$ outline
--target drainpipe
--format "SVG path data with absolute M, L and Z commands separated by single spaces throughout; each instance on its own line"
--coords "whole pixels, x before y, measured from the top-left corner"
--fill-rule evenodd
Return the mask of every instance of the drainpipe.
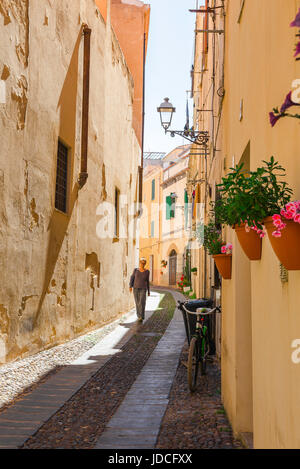
M 84 42 L 84 50 L 83 73 L 83 86 L 82 109 L 82 124 L 81 147 L 81 170 L 79 175 L 78 182 L 80 189 L 86 184 L 88 176 L 87 168 L 88 150 L 88 135 L 89 113 L 89 101 L 90 79 L 90 45 L 91 29 L 85 24 L 83 28 Z
M 144 145 L 144 141 L 145 119 L 145 79 L 146 57 L 146 33 L 144 33 L 143 52 L 143 88 L 142 121 L 142 131 L 141 154 L 141 164 L 139 167 L 139 216 L 141 216 L 142 212 L 141 205 L 142 207 L 143 197 L 143 163 Z

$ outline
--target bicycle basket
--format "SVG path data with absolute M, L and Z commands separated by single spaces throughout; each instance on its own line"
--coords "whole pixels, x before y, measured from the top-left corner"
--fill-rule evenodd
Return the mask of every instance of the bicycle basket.
M 188 314 L 183 308 L 181 309 L 182 313 L 188 342 L 190 345 L 191 338 L 195 332 L 196 328 L 196 322 L 197 316 L 193 314 Z M 192 312 L 196 312 L 198 308 L 213 308 L 213 301 L 209 299 L 202 298 L 202 299 L 191 300 L 184 303 L 186 309 Z M 205 322 L 207 322 L 209 318 L 205 318 Z

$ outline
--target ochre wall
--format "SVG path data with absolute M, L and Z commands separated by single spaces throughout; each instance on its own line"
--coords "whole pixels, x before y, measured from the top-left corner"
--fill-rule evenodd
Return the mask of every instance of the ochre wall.
M 0 362 L 12 360 L 71 339 L 84 332 L 98 327 L 132 307 L 132 298 L 129 294 L 129 277 L 135 262 L 135 249 L 132 239 L 125 238 L 113 243 L 111 238 L 99 239 L 95 230 L 105 222 L 97 208 L 103 202 L 114 204 L 115 186 L 127 197 L 129 205 L 134 201 L 137 182 L 137 168 L 140 161 L 140 148 L 132 124 L 133 80 L 114 32 L 106 26 L 93 0 L 66 0 L 54 3 L 50 9 L 48 1 L 44 0 L 28 2 L 14 2 L 7 0 L 0 14 L 0 75 L 6 82 L 6 105 L 0 104 L 0 128 L 1 138 L 0 161 L 0 276 Z M 85 22 L 91 27 L 91 56 L 88 179 L 84 188 L 78 191 L 77 180 L 80 170 L 83 43 L 82 26 Z M 58 137 L 69 147 L 70 172 L 68 196 L 68 215 L 61 213 L 54 209 Z M 127 227 L 131 221 L 127 207 L 122 209 L 122 217 Z

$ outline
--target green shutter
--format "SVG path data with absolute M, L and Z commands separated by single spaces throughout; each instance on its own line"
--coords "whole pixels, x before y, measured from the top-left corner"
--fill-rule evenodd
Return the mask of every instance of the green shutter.
M 188 197 L 188 193 L 186 189 L 185 188 L 184 197 L 184 208 L 185 224 L 185 229 L 187 229 L 188 223 L 188 201 L 189 203 Z
M 152 200 L 155 200 L 155 179 L 153 179 L 152 182 Z
M 173 217 L 171 215 L 172 209 L 172 204 L 173 200 L 171 196 L 167 196 L 166 199 L 166 219 L 169 220 Z
M 152 221 L 151 224 L 151 238 L 154 238 L 154 221 Z

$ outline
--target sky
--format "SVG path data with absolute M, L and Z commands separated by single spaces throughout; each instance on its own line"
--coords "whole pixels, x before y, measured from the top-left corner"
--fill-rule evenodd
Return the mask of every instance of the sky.
M 183 130 L 186 119 L 186 103 L 187 95 L 186 91 L 191 89 L 191 79 L 190 72 L 193 61 L 195 18 L 195 14 L 188 11 L 205 3 L 201 0 L 144 0 L 144 3 L 151 4 L 150 27 L 146 69 L 146 86 L 145 151 L 169 152 L 176 146 L 189 143 L 180 137 L 173 138 L 165 134 L 160 122 L 160 118 L 156 108 L 163 102 L 165 97 L 169 97 L 176 110 L 171 126 L 172 130 Z M 190 120 L 192 116 L 192 104 L 190 100 Z

